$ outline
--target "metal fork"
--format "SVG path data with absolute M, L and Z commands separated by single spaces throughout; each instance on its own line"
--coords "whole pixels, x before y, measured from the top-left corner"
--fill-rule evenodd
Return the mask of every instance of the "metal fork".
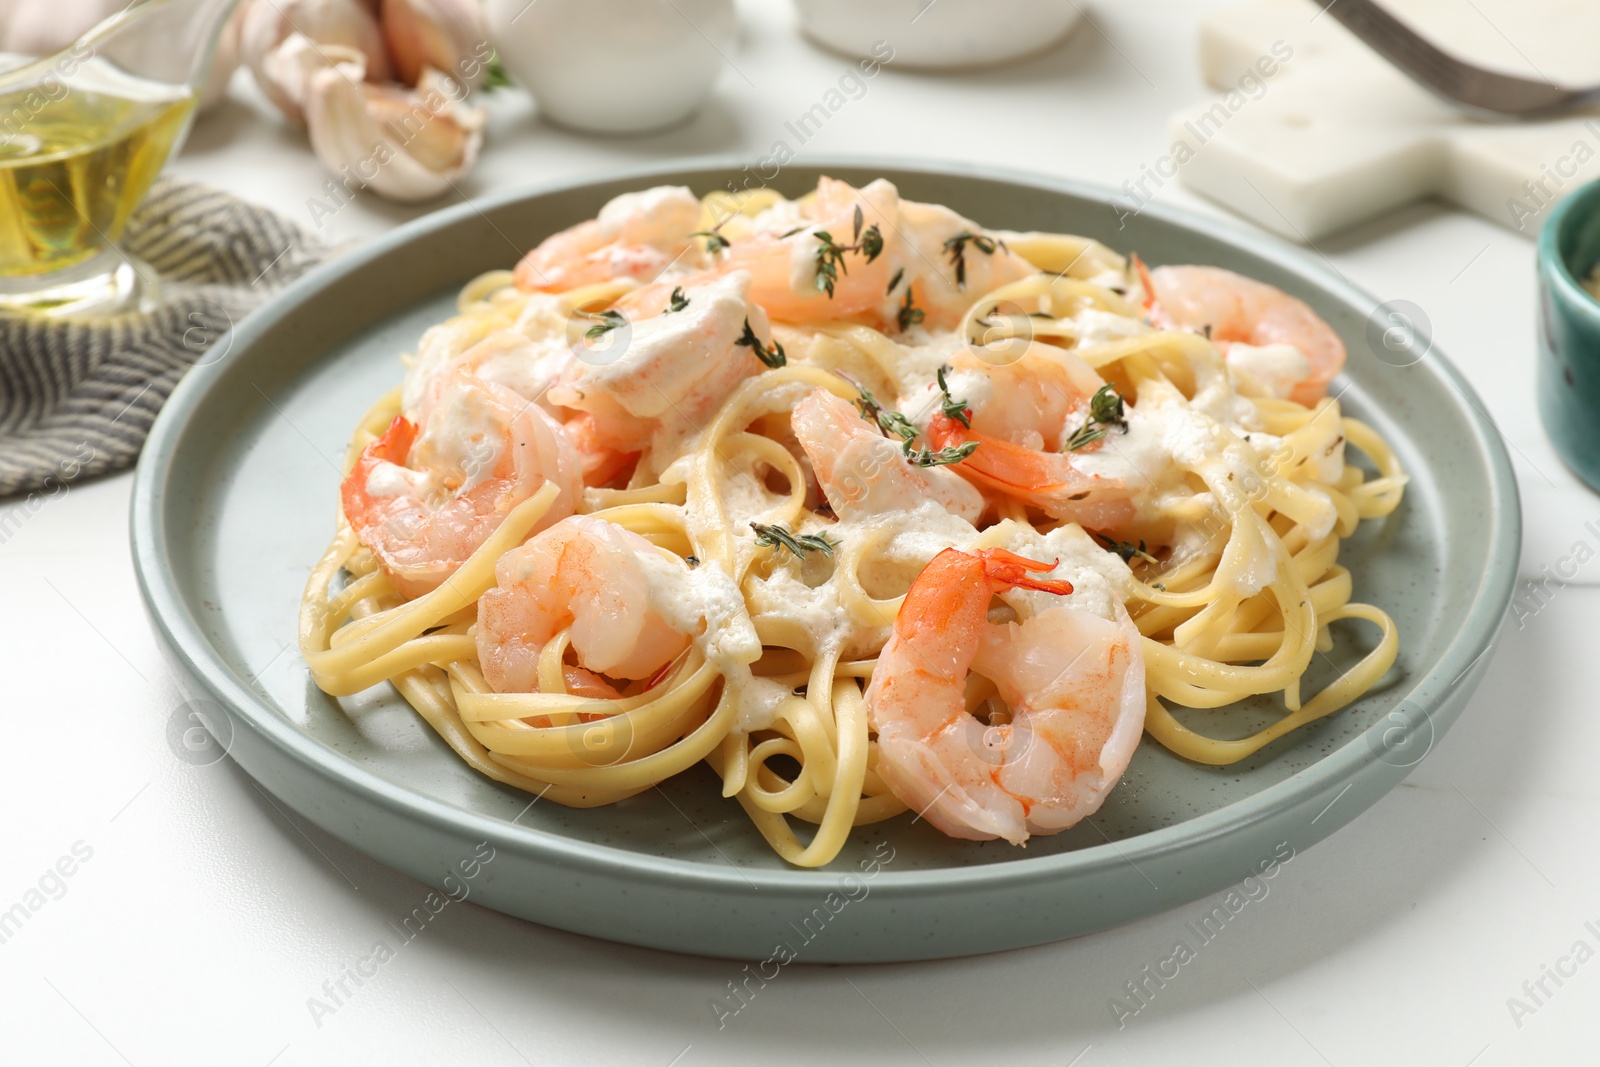
M 1333 0 L 1323 10 L 1414 81 L 1447 102 L 1484 117 L 1530 118 L 1551 116 L 1600 102 L 1600 87 L 1576 89 L 1560 87 L 1546 80 L 1535 80 L 1487 70 L 1454 57 L 1415 32 L 1373 0 Z

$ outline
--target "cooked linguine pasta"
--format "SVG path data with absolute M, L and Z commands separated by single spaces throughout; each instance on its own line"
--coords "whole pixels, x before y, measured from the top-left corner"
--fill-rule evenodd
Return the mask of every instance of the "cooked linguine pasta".
M 1145 267 L 1083 237 L 986 231 L 943 207 L 906 201 L 885 181 L 858 189 L 828 179 L 794 202 L 770 192 L 704 198 L 669 187 L 618 197 L 594 219 L 548 238 L 516 267 L 469 282 L 454 317 L 423 336 L 403 382 L 361 418 L 348 450 L 337 532 L 305 588 L 300 646 L 318 686 L 339 698 L 388 681 L 475 771 L 567 806 L 609 805 L 704 762 L 779 855 L 800 867 L 828 864 L 856 827 L 913 811 L 951 836 L 1021 842 L 1071 825 L 1098 808 L 1144 734 L 1187 760 L 1227 765 L 1359 698 L 1394 664 L 1399 636 L 1383 610 L 1352 600 L 1352 575 L 1338 563 L 1342 538 L 1399 506 L 1406 478 L 1386 442 L 1324 395 L 1345 357 L 1338 336 L 1303 304 L 1272 288 L 1212 267 Z M 1215 709 L 1258 694 L 1280 694 L 1283 717 L 1246 739 L 1217 740 L 1181 725 L 1169 708 Z M 1371 624 L 1377 644 L 1319 693 L 1302 692 L 1303 676 L 1342 619 Z M 1353 446 L 1372 470 L 1346 461 Z

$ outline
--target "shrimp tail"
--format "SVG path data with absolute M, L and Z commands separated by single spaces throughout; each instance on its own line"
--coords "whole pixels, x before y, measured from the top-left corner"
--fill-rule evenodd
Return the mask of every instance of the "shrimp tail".
M 402 415 L 396 415 L 384 432 L 368 446 L 362 457 L 370 456 L 375 459 L 401 465 L 405 464 L 419 427 Z
M 927 436 L 934 448 L 945 449 L 976 441 L 979 447 L 952 469 L 975 484 L 1027 501 L 1059 518 L 1074 520 L 1089 529 L 1110 529 L 1133 516 L 1132 492 L 1120 481 L 1079 472 L 1065 455 L 1037 451 L 963 427 L 957 420 L 938 411 L 929 420 Z
M 1034 578 L 1028 572 L 1053 570 L 1060 563 L 1059 558 L 1049 563 L 1027 558 L 1003 549 L 985 549 L 976 553 L 982 561 L 985 575 L 992 582 L 1015 588 L 1022 588 L 1064 595 L 1073 593 L 1073 585 L 1067 580 Z
M 343 480 L 341 487 L 341 500 L 346 519 L 359 526 L 361 518 L 368 510 L 367 483 L 374 467 L 383 462 L 404 467 L 418 431 L 417 425 L 401 415 L 396 415 L 384 432 L 363 449 L 357 461 Z
M 1132 253 L 1130 259 L 1141 285 L 1144 294 L 1142 305 L 1148 313 L 1154 308 L 1156 297 L 1156 292 L 1152 278 L 1147 267 L 1137 253 Z

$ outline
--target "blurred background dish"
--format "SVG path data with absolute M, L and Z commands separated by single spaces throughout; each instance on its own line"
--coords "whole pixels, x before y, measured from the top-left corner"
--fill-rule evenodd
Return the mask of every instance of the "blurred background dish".
M 509 74 L 531 92 L 543 117 L 576 130 L 605 133 L 638 133 L 672 126 L 690 117 L 709 93 L 735 44 L 737 21 L 731 0 L 486 0 L 490 37 Z
M 873 55 L 873 45 L 883 41 L 893 47 L 897 66 L 914 68 L 957 68 L 990 65 L 1043 50 L 1061 40 L 1081 19 L 1081 9 L 1071 0 L 795 0 L 801 26 L 806 35 L 823 46 L 858 58 Z
M 1593 182 L 1578 190 L 1557 206 L 1542 229 L 1537 250 L 1539 298 L 1538 397 L 1541 417 L 1550 440 L 1570 468 L 1591 487 L 1600 488 L 1600 300 L 1591 287 L 1600 262 L 1600 182 Z

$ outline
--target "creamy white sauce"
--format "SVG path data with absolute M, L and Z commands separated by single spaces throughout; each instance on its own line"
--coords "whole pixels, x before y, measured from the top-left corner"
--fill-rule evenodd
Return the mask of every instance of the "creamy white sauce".
M 750 275 L 738 271 L 685 289 L 688 305 L 683 310 L 638 319 L 612 332 L 611 343 L 625 346 L 619 357 L 605 363 L 579 361 L 573 364 L 576 390 L 599 389 L 636 417 L 656 419 L 676 410 L 680 417 L 693 418 L 696 412 L 681 410 L 686 401 L 710 388 L 718 393 L 745 361 L 735 359 L 734 346 L 752 309 L 747 299 Z
M 631 244 L 667 245 L 681 241 L 689 233 L 696 229 L 700 218 L 701 203 L 686 186 L 659 186 L 640 191 L 622 194 L 609 202 L 599 211 L 598 220 L 601 233 L 607 240 Z
M 414 446 L 414 456 L 417 467 L 449 476 L 459 473 L 464 481 L 453 491 L 459 494 L 475 489 L 490 477 L 504 455 L 508 443 L 506 426 L 480 390 L 457 385 L 448 389 L 433 408 Z
M 651 603 L 673 629 L 691 634 L 691 641 L 730 689 L 725 698 L 736 703 L 735 729 L 747 731 L 769 727 L 778 705 L 770 683 L 754 677 L 749 666 L 761 656 L 762 646 L 744 598 L 729 574 L 715 561 L 704 562 L 692 569 L 657 552 L 639 556 Z M 777 686 L 778 698 L 789 692 Z
M 1225 359 L 1236 391 L 1242 394 L 1288 398 L 1296 385 L 1311 375 L 1310 363 L 1298 348 L 1290 344 L 1280 343 L 1258 346 L 1235 342 L 1226 346 Z
M 1076 332 L 1079 346 L 1086 346 L 1120 340 L 1150 332 L 1150 327 L 1140 320 L 1095 308 L 1084 308 L 1070 319 Z
M 413 497 L 420 498 L 427 494 L 431 480 L 425 472 L 416 471 L 391 463 L 376 463 L 369 472 L 365 487 L 368 496 L 374 498 Z
M 1020 555 L 1043 562 L 1057 562 L 1049 572 L 1036 572 L 1035 577 L 1067 580 L 1073 587 L 1073 592 L 1066 596 L 1037 590 L 1015 589 L 1000 593 L 1001 598 L 1023 618 L 1032 617 L 1054 606 L 1064 605 L 1088 611 L 1102 618 L 1115 620 L 1116 606 L 1125 602 L 1132 590 L 1133 578 L 1131 570 L 1119 556 L 1106 550 L 1075 525 L 1065 525 L 1042 535 L 1029 526 L 1009 522 L 1001 526 L 1003 547 Z

